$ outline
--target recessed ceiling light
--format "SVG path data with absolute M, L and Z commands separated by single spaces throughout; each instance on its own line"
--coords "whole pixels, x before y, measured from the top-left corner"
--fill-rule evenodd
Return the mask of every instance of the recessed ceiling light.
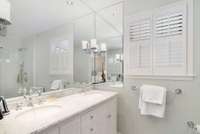
M 71 6 L 75 3 L 73 1 L 69 0 L 66 1 L 67 5 Z

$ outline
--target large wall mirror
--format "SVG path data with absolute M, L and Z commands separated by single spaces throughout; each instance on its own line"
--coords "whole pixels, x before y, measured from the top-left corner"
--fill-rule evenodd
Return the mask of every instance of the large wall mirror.
M 45 92 L 77 86 L 88 83 L 92 83 L 94 84 L 106 82 L 111 83 L 123 83 L 123 1 L 103 0 L 94 1 L 92 0 L 75 0 L 71 1 L 65 0 L 54 0 L 50 1 L 46 0 L 10 0 L 12 7 L 12 25 L 8 26 L 6 36 L 0 36 L 0 96 L 4 96 L 7 98 L 15 97 L 21 95 L 31 89 L 40 88 Z

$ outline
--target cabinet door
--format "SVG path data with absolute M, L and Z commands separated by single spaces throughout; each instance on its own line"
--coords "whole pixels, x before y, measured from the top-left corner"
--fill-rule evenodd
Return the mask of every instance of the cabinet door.
M 80 116 L 73 118 L 64 122 L 61 124 L 60 125 L 60 134 L 80 134 Z
M 104 108 L 105 106 L 104 121 L 104 133 L 102 134 L 117 134 L 117 103 L 116 101 L 118 100 L 114 99 L 110 101 L 106 103 L 105 102 Z
M 89 112 L 85 114 L 81 117 L 81 134 L 103 134 L 104 132 L 103 133 L 104 129 L 104 107 L 100 106 L 94 110 Z

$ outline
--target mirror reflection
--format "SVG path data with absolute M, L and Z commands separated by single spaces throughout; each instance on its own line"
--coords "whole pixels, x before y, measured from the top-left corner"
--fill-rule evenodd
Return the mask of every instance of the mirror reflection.
M 6 27 L 6 30 L 1 30 L 0 39 L 0 96 L 4 96 L 8 98 L 18 96 L 39 90 L 45 92 L 73 87 L 79 87 L 82 85 L 90 84 L 111 83 L 123 83 L 123 37 L 123 3 L 109 0 L 105 3 L 99 1 L 95 5 L 92 1 L 80 0 L 74 0 L 72 5 L 62 0 L 45 1 L 33 0 L 29 1 L 23 0 L 18 1 L 10 0 L 12 6 L 11 15 L 12 24 Z M 49 5 L 45 5 L 48 1 Z

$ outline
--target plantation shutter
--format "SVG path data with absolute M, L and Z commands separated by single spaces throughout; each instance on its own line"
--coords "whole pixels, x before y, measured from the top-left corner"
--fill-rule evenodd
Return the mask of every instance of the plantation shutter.
M 184 75 L 186 72 L 186 57 L 187 55 L 186 50 L 187 46 L 186 41 L 186 9 L 185 5 L 177 5 L 179 6 L 174 6 L 170 8 L 165 8 L 160 10 L 154 14 L 154 46 L 153 67 L 154 74 L 159 75 Z

